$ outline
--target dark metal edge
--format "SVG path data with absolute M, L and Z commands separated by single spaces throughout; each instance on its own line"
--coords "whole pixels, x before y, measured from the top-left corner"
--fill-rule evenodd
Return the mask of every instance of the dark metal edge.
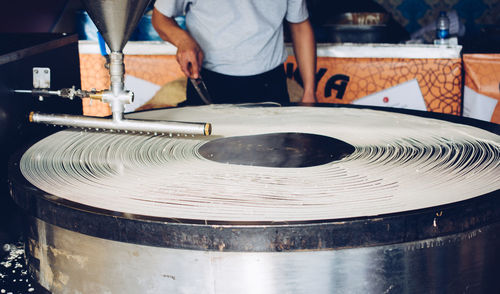
M 65 46 L 73 43 L 78 42 L 78 34 L 71 34 L 66 36 L 62 35 L 61 38 L 54 40 L 47 41 L 36 45 L 5 54 L 0 56 L 0 65 L 5 64 L 26 58 L 27 57 L 42 53 L 47 51 Z
M 422 240 L 452 234 L 460 233 L 500 221 L 500 190 L 467 200 L 441 206 L 369 217 L 279 223 L 267 222 L 233 222 L 159 218 L 137 215 L 127 215 L 74 203 L 43 192 L 26 181 L 20 173 L 18 165 L 14 162 L 10 166 L 11 175 L 9 181 L 10 192 L 16 203 L 29 214 L 51 224 L 70 230 L 97 237 L 118 241 L 152 246 L 201 250 L 238 251 L 286 251 L 336 249 L 385 245 Z
M 424 111 L 408 109 L 403 109 L 388 107 L 374 106 L 370 106 L 347 104 L 323 103 L 319 103 L 312 105 L 304 105 L 300 103 L 291 103 L 283 106 L 292 106 L 315 107 L 323 107 L 344 108 L 365 109 L 404 114 L 414 116 L 436 119 L 464 125 L 474 126 L 494 133 L 500 135 L 500 124 L 480 120 L 461 116 L 436 112 Z
M 286 107 L 290 106 L 311 107 L 347 108 L 372 110 L 404 114 L 413 116 L 429 118 L 447 121 L 449 122 L 477 127 L 494 133 L 500 135 L 500 124 L 479 120 L 477 119 L 448 114 L 436 112 L 425 111 L 377 106 L 370 106 L 349 104 L 329 103 L 289 103 L 280 105 L 276 103 L 272 103 L 265 102 L 263 103 L 257 103 L 252 107 Z M 156 111 L 164 109 L 171 109 L 177 107 L 167 107 L 163 108 L 160 108 L 137 111 L 133 113 L 139 113 L 151 111 Z M 241 104 L 244 107 L 248 104 Z M 184 106 L 188 108 L 192 106 Z M 238 105 L 237 103 L 232 105 Z
M 66 229 L 101 238 L 143 245 L 196 250 L 265 252 L 336 249 L 385 245 L 415 241 L 464 232 L 498 222 L 500 221 L 500 189 L 496 191 L 467 200 L 435 207 L 375 216 L 327 220 L 283 222 L 231 222 L 223 221 L 163 218 L 126 214 L 83 205 L 48 194 L 35 187 L 22 176 L 18 163 L 25 149 L 12 156 L 9 166 L 9 185 L 11 194 L 17 204 L 31 215 L 49 223 Z M 498 125 L 489 123 L 489 128 L 497 134 Z M 477 120 L 470 120 L 471 125 L 481 125 Z M 421 115 L 418 111 L 408 111 L 414 115 Z M 435 119 L 442 114 L 429 114 Z M 452 119 L 450 115 L 445 115 L 444 120 Z

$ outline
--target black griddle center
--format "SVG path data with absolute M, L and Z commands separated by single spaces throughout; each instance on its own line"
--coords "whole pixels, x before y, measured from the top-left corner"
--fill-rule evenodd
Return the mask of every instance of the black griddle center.
M 352 145 L 334 138 L 320 135 L 304 133 L 273 133 L 269 134 L 229 137 L 217 139 L 207 142 L 199 148 L 199 153 L 206 159 L 222 163 L 256 166 L 291 168 L 316 166 L 339 160 L 353 153 L 355 149 Z

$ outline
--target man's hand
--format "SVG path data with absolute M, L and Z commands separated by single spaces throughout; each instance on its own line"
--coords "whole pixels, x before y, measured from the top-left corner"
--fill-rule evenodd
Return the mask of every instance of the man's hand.
M 317 101 L 316 95 L 315 93 L 315 89 L 313 88 L 306 88 L 303 95 L 301 102 L 306 103 L 316 103 Z M 306 90 L 309 89 L 309 91 Z
M 172 18 L 164 15 L 154 8 L 152 18 L 152 23 L 154 28 L 162 39 L 171 43 L 177 47 L 177 55 L 176 53 L 177 60 L 184 74 L 189 78 L 198 79 L 204 56 L 203 52 L 199 45 L 189 33 L 178 26 L 177 22 Z
M 204 55 L 201 49 L 195 40 L 191 38 L 187 38 L 179 43 L 177 47 L 177 52 L 176 57 L 181 69 L 188 78 L 192 78 L 196 79 L 200 77 L 199 76 Z

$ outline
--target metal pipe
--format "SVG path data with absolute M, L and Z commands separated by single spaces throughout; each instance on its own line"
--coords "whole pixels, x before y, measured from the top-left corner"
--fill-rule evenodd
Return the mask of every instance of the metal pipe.
M 30 122 L 50 124 L 54 125 L 84 128 L 98 129 L 104 129 L 120 131 L 140 132 L 159 134 L 174 134 L 197 135 L 201 135 L 206 136 L 211 134 L 211 124 L 202 122 L 200 123 L 167 121 L 147 120 L 143 120 L 123 119 L 119 121 L 112 120 L 110 119 L 70 115 L 44 114 L 35 112 L 31 112 L 29 118 Z
M 122 52 L 111 52 L 110 55 L 109 71 L 110 75 L 110 82 L 111 80 L 110 88 L 114 96 L 119 96 L 123 92 L 124 88 L 124 65 L 123 60 L 124 58 Z
M 61 94 L 61 90 L 57 90 L 41 89 L 33 89 L 31 90 L 13 90 L 11 91 L 15 93 L 28 94 L 37 95 L 48 96 L 52 96 L 52 95 L 56 96 L 60 96 Z
M 110 91 L 109 100 L 104 102 L 108 102 L 111 106 L 112 113 L 112 117 L 113 121 L 118 122 L 123 119 L 124 104 L 130 103 L 133 98 L 128 99 L 128 93 L 124 89 L 124 55 L 120 52 L 111 52 L 110 57 L 109 67 L 110 81 Z

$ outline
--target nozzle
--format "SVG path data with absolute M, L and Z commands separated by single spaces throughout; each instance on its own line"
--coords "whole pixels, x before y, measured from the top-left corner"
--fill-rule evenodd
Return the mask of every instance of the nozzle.
M 198 135 L 207 136 L 211 134 L 211 124 L 203 122 L 186 122 L 166 121 L 146 120 L 124 119 L 117 121 L 110 119 L 71 115 L 44 114 L 35 112 L 31 112 L 29 116 L 30 122 L 50 124 L 57 126 L 63 126 L 103 130 L 130 132 L 160 134 L 171 134 Z

